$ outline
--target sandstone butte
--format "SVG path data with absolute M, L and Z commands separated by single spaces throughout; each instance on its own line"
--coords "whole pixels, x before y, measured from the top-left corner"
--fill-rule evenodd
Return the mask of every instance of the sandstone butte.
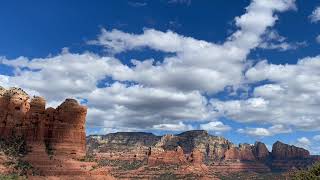
M 19 88 L 15 88 L 5 89 L 0 86 L 0 139 L 7 139 L 18 136 L 24 138 L 26 143 L 28 152 L 22 159 L 31 164 L 37 170 L 40 175 L 51 176 L 58 179 L 69 179 L 80 175 L 82 179 L 114 179 L 107 174 L 90 172 L 89 171 L 94 164 L 90 163 L 82 162 L 75 160 L 86 155 L 86 140 L 85 125 L 87 109 L 85 106 L 79 105 L 77 101 L 73 99 L 66 99 L 61 105 L 56 108 L 46 108 L 46 100 L 41 97 L 36 97 L 30 98 L 28 94 Z M 37 177 L 29 177 L 32 178 L 37 179 Z

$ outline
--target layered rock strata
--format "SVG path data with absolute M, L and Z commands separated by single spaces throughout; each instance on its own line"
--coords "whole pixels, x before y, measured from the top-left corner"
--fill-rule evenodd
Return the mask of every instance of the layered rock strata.
M 267 172 L 274 170 L 286 170 L 294 168 L 304 168 L 315 162 L 315 158 L 309 155 L 309 151 L 297 147 L 288 145 L 277 141 L 273 146 L 272 152 L 269 152 L 265 144 L 261 142 L 256 142 L 252 145 L 248 144 L 241 144 L 237 146 L 232 143 L 225 138 L 211 135 L 202 130 L 194 130 L 175 135 L 156 136 L 149 133 L 137 133 L 133 132 L 123 133 L 119 133 L 101 136 L 91 136 L 87 138 L 88 146 L 101 157 L 109 159 L 120 159 L 135 160 L 127 157 L 134 157 L 140 160 L 147 159 L 150 166 L 156 166 L 161 164 L 182 165 L 203 167 L 208 166 L 210 170 L 233 171 L 244 171 Z
M 43 144 L 48 149 L 52 150 L 58 154 L 66 154 L 78 157 L 85 155 L 86 151 L 85 147 L 86 143 L 85 134 L 85 121 L 87 110 L 87 108 L 78 104 L 77 100 L 69 99 L 65 100 L 58 108 L 46 108 L 46 102 L 44 98 L 40 97 L 36 97 L 30 98 L 26 92 L 18 88 L 12 88 L 7 90 L 1 87 L 0 92 L 0 137 L 4 139 L 16 136 L 22 136 L 26 141 L 28 146 L 32 146 L 32 144 Z

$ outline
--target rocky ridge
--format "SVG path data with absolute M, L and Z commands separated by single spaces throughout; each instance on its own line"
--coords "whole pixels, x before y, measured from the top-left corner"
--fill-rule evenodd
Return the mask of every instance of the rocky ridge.
M 181 166 L 185 165 L 192 166 L 195 164 L 211 172 L 220 171 L 246 171 L 265 172 L 305 168 L 315 162 L 315 159 L 311 156 L 307 150 L 279 142 L 275 143 L 271 152 L 269 152 L 265 144 L 261 142 L 257 142 L 253 145 L 247 144 L 242 144 L 236 145 L 222 137 L 210 135 L 208 132 L 201 130 L 194 130 L 185 132 L 175 135 L 156 136 L 152 134 L 137 133 L 131 132 L 99 136 L 87 136 L 88 147 L 90 147 L 91 152 L 102 158 L 123 159 L 123 156 L 131 156 L 130 160 L 147 160 L 149 166 L 158 166 L 162 164 L 180 165 Z M 127 141 L 130 148 L 113 148 L 124 146 Z M 91 142 L 94 138 L 96 148 L 92 148 Z M 147 137 L 145 142 L 143 137 Z

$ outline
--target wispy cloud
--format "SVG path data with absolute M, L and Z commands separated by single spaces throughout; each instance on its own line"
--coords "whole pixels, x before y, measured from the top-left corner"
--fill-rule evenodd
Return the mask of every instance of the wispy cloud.
M 129 5 L 133 7 L 142 7 L 147 6 L 147 2 L 139 2 L 129 1 L 128 4 Z

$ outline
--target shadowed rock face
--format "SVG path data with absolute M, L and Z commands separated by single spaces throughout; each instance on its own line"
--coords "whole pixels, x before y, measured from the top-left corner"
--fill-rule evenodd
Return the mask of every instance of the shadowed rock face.
M 253 147 L 253 152 L 255 156 L 258 160 L 265 161 L 269 159 L 270 158 L 270 154 L 265 144 L 261 142 L 255 142 L 254 146 Z
M 309 151 L 305 150 L 306 149 L 301 148 L 291 145 L 285 144 L 279 141 L 277 141 L 277 142 L 273 144 L 272 151 L 272 156 L 274 159 L 281 160 L 297 159 L 308 158 L 310 155 Z
M 44 98 L 40 97 L 34 97 L 31 99 L 22 89 L 16 88 L 12 88 L 7 90 L 3 88 L 0 88 L 0 138 L 9 138 L 13 136 L 23 136 L 27 142 L 27 145 L 31 146 L 34 144 L 44 144 L 48 147 L 49 146 L 54 149 L 56 153 L 67 154 L 77 156 L 81 156 L 85 154 L 85 146 L 86 142 L 85 137 L 85 120 L 87 108 L 78 104 L 77 100 L 68 99 L 60 105 L 57 109 L 51 108 L 46 109 L 46 102 Z

